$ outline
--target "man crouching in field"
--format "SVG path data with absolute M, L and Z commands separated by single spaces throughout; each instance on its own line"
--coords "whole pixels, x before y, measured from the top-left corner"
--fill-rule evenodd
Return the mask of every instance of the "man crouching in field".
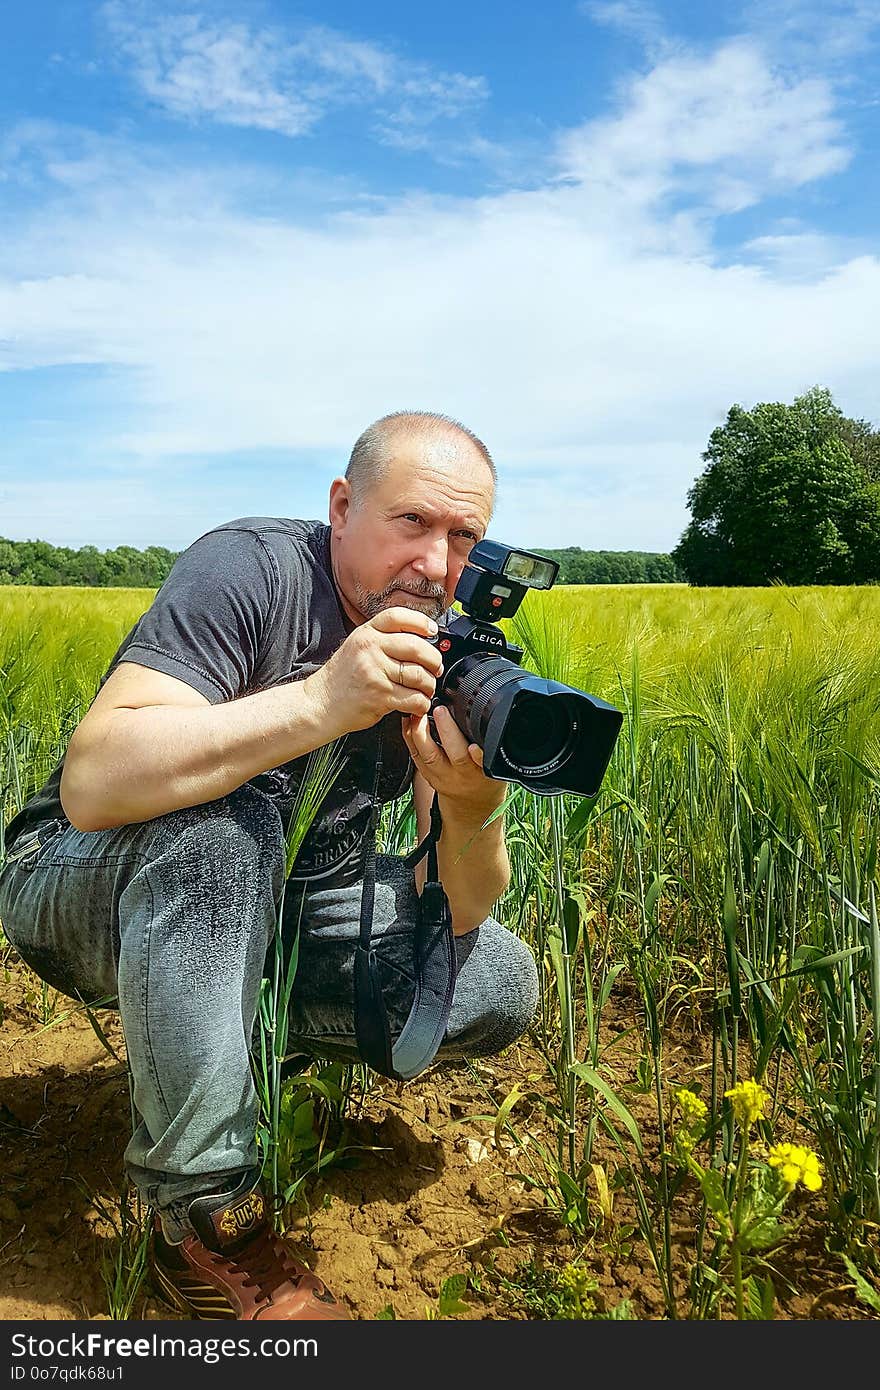
M 139 1122 L 124 1154 L 128 1175 L 155 1210 L 152 1267 L 157 1290 L 176 1309 L 192 1317 L 283 1320 L 348 1318 L 344 1305 L 273 1235 L 259 1183 L 256 1100 L 250 1054 L 258 997 L 284 883 L 286 819 L 310 752 L 344 736 L 345 762 L 304 842 L 285 893 L 285 926 L 300 919 L 299 961 L 290 1013 L 291 1046 L 310 1054 L 357 1060 L 352 977 L 379 739 L 382 751 L 377 800 L 388 803 L 412 786 L 420 838 L 427 833 L 434 791 L 443 817 L 437 861 L 452 913 L 458 976 L 440 1057 L 483 1055 L 502 1049 L 526 1029 L 537 1002 L 537 974 L 527 947 L 488 914 L 510 878 L 502 818 L 480 829 L 504 797 L 505 785 L 482 774 L 480 748 L 467 742 L 445 707 L 436 709 L 437 746 L 426 719 L 442 658 L 429 640 L 449 606 L 471 546 L 485 534 L 494 501 L 495 470 L 487 449 L 470 431 L 444 416 L 403 411 L 376 422 L 356 442 L 345 476 L 331 483 L 328 524 L 281 518 L 242 518 L 210 530 L 182 553 L 149 609 L 121 644 L 59 766 L 7 828 L 8 856 L 0 877 L 0 921 L 21 956 L 50 985 L 84 1001 L 118 996 Z M 380 938 L 383 986 L 392 1030 L 402 1027 L 412 996 L 413 933 L 424 870 L 378 856 L 372 932 Z

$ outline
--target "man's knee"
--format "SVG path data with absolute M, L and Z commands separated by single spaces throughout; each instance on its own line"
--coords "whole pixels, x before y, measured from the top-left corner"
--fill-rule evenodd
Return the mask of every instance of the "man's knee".
M 449 1055 L 489 1055 L 500 1051 L 514 1042 L 526 1032 L 536 1012 L 539 994 L 538 972 L 533 954 L 527 944 L 490 917 L 476 931 L 456 939 L 459 975 L 444 1051 Z

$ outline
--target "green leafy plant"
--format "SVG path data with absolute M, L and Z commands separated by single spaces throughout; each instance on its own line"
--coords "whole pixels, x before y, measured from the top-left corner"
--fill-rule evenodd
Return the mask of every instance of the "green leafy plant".
M 457 1273 L 445 1279 L 442 1283 L 436 1304 L 432 1306 L 426 1306 L 425 1313 L 426 1320 L 436 1320 L 453 1318 L 467 1311 L 468 1305 L 462 1300 L 468 1286 L 468 1275 L 464 1273 Z
M 309 1179 L 326 1167 L 338 1162 L 350 1151 L 341 1129 L 345 1095 L 341 1082 L 345 1068 L 340 1062 L 318 1065 L 315 1074 L 305 1073 L 288 1079 L 281 1088 L 276 1135 L 274 1142 L 267 1126 L 260 1127 L 259 1138 L 265 1152 L 273 1154 L 273 1178 L 280 1212 L 295 1201 Z
M 509 1300 L 513 1308 L 521 1310 L 531 1318 L 545 1320 L 631 1320 L 634 1316 L 630 1300 L 623 1299 L 606 1311 L 602 1311 L 598 1282 L 581 1263 L 571 1262 L 560 1268 L 536 1265 L 532 1260 L 520 1265 L 511 1276 L 492 1275 L 494 1281 Z
M 92 1205 L 113 1232 L 101 1256 L 100 1269 L 106 1296 L 108 1314 L 111 1320 L 130 1320 L 143 1293 L 148 1271 L 148 1254 L 151 1226 L 151 1211 L 141 1200 L 136 1190 L 126 1188 L 114 1205 L 93 1193 L 89 1194 Z

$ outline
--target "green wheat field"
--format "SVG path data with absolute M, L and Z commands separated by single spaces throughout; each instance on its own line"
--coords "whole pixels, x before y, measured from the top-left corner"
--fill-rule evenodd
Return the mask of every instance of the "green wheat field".
M 772 1255 L 807 1210 L 838 1253 L 863 1317 L 880 1313 L 880 1039 L 876 1025 L 880 999 L 878 836 L 880 829 L 880 588 L 832 588 L 696 590 L 673 586 L 565 587 L 529 597 L 505 630 L 525 651 L 524 666 L 609 700 L 626 716 L 599 799 L 541 798 L 512 787 L 506 813 L 513 879 L 496 915 L 529 942 L 541 962 L 542 995 L 533 1038 L 551 1083 L 543 1092 L 545 1141 L 524 1143 L 516 1087 L 494 1114 L 495 1129 L 558 1220 L 586 1242 L 602 1216 L 611 1221 L 613 1187 L 629 1194 L 633 1235 L 649 1251 L 669 1317 L 771 1317 L 776 1290 Z M 0 809 L 6 822 L 55 765 L 121 638 L 152 601 L 153 591 L 14 588 L 0 589 Z M 627 1001 L 638 1060 L 636 1079 L 622 1082 L 602 1016 Z M 673 1275 L 674 1211 L 685 1193 L 695 1233 L 687 1281 Z M 412 842 L 413 821 L 397 807 L 384 826 L 385 848 L 401 851 Z

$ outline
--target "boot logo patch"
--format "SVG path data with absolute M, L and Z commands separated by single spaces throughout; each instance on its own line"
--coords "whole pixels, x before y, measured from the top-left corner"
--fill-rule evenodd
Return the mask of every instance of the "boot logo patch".
M 263 1217 L 264 1203 L 262 1196 L 257 1192 L 252 1192 L 234 1207 L 225 1209 L 220 1216 L 218 1223 L 220 1230 L 229 1237 L 242 1234 L 248 1230 Z

